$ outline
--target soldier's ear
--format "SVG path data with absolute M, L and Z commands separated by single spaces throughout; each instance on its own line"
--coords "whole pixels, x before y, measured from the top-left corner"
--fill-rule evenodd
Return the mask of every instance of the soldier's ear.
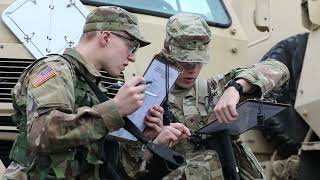
M 100 33 L 99 40 L 99 44 L 104 47 L 105 46 L 107 45 L 110 39 L 109 39 L 111 35 L 111 33 L 107 31 L 101 31 Z

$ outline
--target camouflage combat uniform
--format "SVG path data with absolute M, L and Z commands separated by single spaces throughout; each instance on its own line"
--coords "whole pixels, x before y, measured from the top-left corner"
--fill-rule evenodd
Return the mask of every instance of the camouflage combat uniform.
M 16 114 L 13 119 L 17 121 L 20 133 L 16 139 L 10 154 L 10 157 L 13 161 L 6 171 L 3 179 L 27 179 L 51 179 L 99 179 L 99 167 L 102 163 L 99 151 L 101 150 L 99 145 L 104 139 L 103 137 L 109 132 L 119 129 L 124 126 L 124 122 L 113 99 L 101 103 L 91 89 L 87 81 L 84 77 L 77 74 L 76 68 L 92 82 L 96 84 L 104 93 L 106 90 L 101 83 L 101 75 L 93 65 L 88 63 L 80 54 L 76 49 L 66 49 L 63 57 L 56 55 L 52 55 L 37 61 L 27 68 L 12 91 L 13 103 L 15 107 Z M 139 31 L 136 17 L 123 9 L 116 7 L 111 6 L 97 8 L 88 15 L 84 28 L 84 32 L 99 31 L 125 31 L 132 36 L 144 46 L 150 43 L 143 39 Z
M 240 68 L 234 69 L 223 75 L 219 75 L 207 80 L 197 80 L 194 87 L 190 89 L 184 89 L 175 87 L 169 95 L 169 108 L 177 121 L 182 123 L 188 127 L 191 131 L 195 131 L 208 123 L 208 119 L 215 119 L 212 111 L 218 101 L 224 92 L 226 84 L 231 80 L 241 78 L 246 80 L 256 86 L 256 90 L 247 94 L 249 97 L 260 97 L 274 88 L 278 88 L 289 79 L 289 72 L 285 65 L 277 61 L 266 61 L 247 68 Z M 209 46 L 211 35 L 209 27 L 205 21 L 199 16 L 186 13 L 181 13 L 171 17 L 168 21 L 166 28 L 167 35 L 165 41 L 165 49 L 168 59 L 173 59 L 177 61 L 191 63 L 207 63 L 209 60 Z M 182 179 L 193 180 L 197 179 L 210 180 L 216 180 L 223 179 L 223 174 L 218 155 L 215 151 L 206 149 L 204 147 L 200 147 L 195 150 L 195 146 L 189 141 L 185 140 L 180 142 L 173 147 L 173 149 L 185 155 L 187 164 L 171 172 L 163 179 Z M 238 160 L 240 161 L 240 175 L 242 179 L 264 179 L 263 171 L 257 160 L 249 148 L 243 142 L 236 141 L 234 150 Z M 129 176 L 135 176 L 145 170 L 143 166 L 134 166 L 133 162 L 141 164 L 142 160 L 139 156 L 141 156 L 141 150 L 137 144 L 135 148 L 127 146 L 122 152 L 121 163 Z
M 27 135 L 20 133 L 19 138 L 27 138 L 28 142 L 26 149 L 27 155 L 31 156 L 30 161 L 31 165 L 27 164 L 30 178 L 38 179 L 40 174 L 47 169 L 49 174 L 52 173 L 59 178 L 64 177 L 68 179 L 80 175 L 80 169 L 87 173 L 91 173 L 87 178 L 94 175 L 95 165 L 103 163 L 99 160 L 98 153 L 98 140 L 105 136 L 108 131 L 112 131 L 120 128 L 125 124 L 118 112 L 114 101 L 112 99 L 101 104 L 84 79 L 75 76 L 75 72 L 68 62 L 59 56 L 52 56 L 39 61 L 24 73 L 12 92 L 13 97 L 18 109 L 26 113 L 27 119 L 26 129 Z M 76 51 L 68 48 L 64 54 L 72 56 L 71 61 L 76 61 L 84 66 L 88 77 L 94 82 L 99 83 L 100 73 L 91 65 L 85 62 Z M 53 73 L 52 77 L 42 84 L 37 83 L 39 75 L 46 72 Z M 10 156 L 19 157 L 20 149 L 19 145 L 15 144 Z M 84 157 L 74 157 L 82 151 Z M 73 173 L 67 174 L 67 167 Z M 80 151 L 77 147 L 83 145 Z M 45 170 L 41 170 L 46 166 L 48 166 Z
M 256 86 L 255 90 L 246 95 L 259 98 L 274 88 L 278 88 L 288 81 L 289 77 L 289 72 L 285 65 L 277 61 L 266 61 L 247 68 L 240 68 L 234 69 L 223 75 L 216 76 L 207 80 L 202 80 L 198 78 L 193 88 L 189 89 L 183 89 L 176 86 L 169 95 L 169 108 L 177 121 L 182 123 L 188 127 L 191 131 L 197 130 L 207 124 L 210 115 L 210 120 L 215 119 L 215 115 L 212 111 L 223 93 L 227 84 L 231 80 L 244 79 Z M 195 15 L 185 14 L 177 14 L 169 19 L 167 26 L 167 34 L 165 42 L 165 47 L 169 55 L 177 61 L 189 63 L 207 63 L 209 60 L 209 45 L 211 34 L 208 26 L 203 19 Z M 217 153 L 212 150 L 207 150 L 203 147 L 198 147 L 195 151 L 195 145 L 189 141 L 183 140 L 174 146 L 173 149 L 186 155 L 187 159 L 187 164 L 175 170 L 163 179 L 223 179 L 221 167 Z M 261 167 L 250 149 L 243 142 L 235 141 L 234 147 L 235 154 L 239 162 L 240 176 L 243 179 L 261 179 L 265 178 Z
M 278 88 L 289 79 L 288 72 L 285 66 L 277 61 L 268 61 L 268 63 L 265 62 L 259 63 L 252 67 L 235 69 L 224 75 L 214 77 L 205 81 L 198 80 L 195 86 L 191 89 L 180 89 L 176 87 L 174 88 L 169 97 L 170 110 L 178 121 L 184 124 L 193 132 L 208 123 L 209 114 L 211 119 L 215 119 L 215 114 L 211 112 L 223 93 L 226 85 L 229 80 L 242 78 L 259 87 L 256 92 L 250 92 L 250 97 L 256 97 L 260 98 L 261 95 L 266 93 L 274 88 Z M 262 174 L 258 173 L 262 170 L 258 162 L 250 150 L 243 142 L 238 141 L 235 143 L 239 146 L 235 150 L 237 156 L 240 161 L 240 174 L 243 179 L 262 179 Z M 194 144 L 188 141 L 182 141 L 175 145 L 173 149 L 180 153 L 191 154 L 196 152 Z M 178 177 L 177 174 L 185 174 L 178 171 L 183 171 L 187 174 L 188 170 L 187 165 L 176 170 L 167 178 L 170 179 L 174 179 Z M 211 94 L 213 95 L 213 100 L 210 106 L 208 101 Z M 208 151 L 200 148 L 205 155 Z M 243 167 L 244 164 L 249 165 L 254 167 Z M 199 164 L 191 161 L 189 163 Z M 203 162 L 203 159 L 202 159 L 197 162 Z M 195 177 L 199 176 L 199 174 L 195 174 Z M 197 171 L 198 173 L 200 168 L 199 167 Z M 215 175 L 210 176 L 215 178 Z M 253 177 L 249 176 L 256 175 Z

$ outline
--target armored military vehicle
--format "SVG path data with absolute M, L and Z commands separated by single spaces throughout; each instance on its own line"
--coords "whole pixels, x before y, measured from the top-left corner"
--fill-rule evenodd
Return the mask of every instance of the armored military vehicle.
M 268 178 L 287 178 L 286 164 L 291 155 L 300 153 L 300 155 L 312 153 L 319 149 L 319 145 L 315 143 L 311 145 L 306 142 L 317 140 L 320 135 L 320 123 L 316 122 L 317 109 L 320 105 L 318 92 L 319 86 L 314 77 L 319 77 L 320 67 L 315 60 L 317 56 L 316 43 L 318 39 L 319 13 L 320 1 L 311 0 L 284 0 L 280 1 L 262 0 L 249 0 L 243 1 L 227 0 L 110 0 L 3 0 L 0 3 L 0 11 L 2 15 L 0 22 L 0 158 L 6 167 L 9 162 L 8 156 L 14 139 L 18 131 L 10 117 L 13 113 L 10 92 L 23 70 L 37 58 L 50 53 L 61 53 L 65 47 L 72 47 L 76 44 L 81 32 L 81 22 L 90 9 L 103 5 L 118 5 L 138 15 L 142 33 L 153 43 L 137 52 L 137 62 L 124 71 L 121 78 L 113 78 L 103 71 L 103 83 L 107 86 L 119 80 L 126 80 L 137 74 L 142 74 L 153 56 L 161 50 L 165 36 L 165 25 L 168 17 L 179 12 L 189 12 L 199 14 L 205 17 L 213 33 L 213 40 L 210 46 L 211 60 L 209 64 L 205 66 L 200 76 L 206 78 L 219 73 L 223 73 L 232 68 L 239 66 L 246 66 L 265 59 L 273 54 L 280 47 L 286 46 L 281 43 L 268 52 L 270 48 L 282 40 L 299 33 L 310 33 L 296 36 L 283 41 L 288 42 L 304 40 L 306 49 L 305 53 L 300 51 L 303 60 L 299 72 L 289 67 L 294 62 L 289 58 L 285 63 L 292 72 L 296 72 L 297 76 L 293 76 L 288 87 L 292 92 L 290 100 L 281 98 L 287 91 L 277 92 L 271 97 L 277 100 L 292 104 L 296 109 L 291 111 L 298 120 L 290 121 L 294 118 L 287 114 L 280 115 L 276 121 L 270 121 L 268 128 L 251 130 L 241 136 L 242 140 L 248 143 L 264 167 Z M 290 124 L 290 128 L 286 128 L 279 122 L 298 122 Z M 110 89 L 110 97 L 116 93 L 116 89 Z M 285 154 L 289 146 L 292 151 Z M 280 148 L 276 148 L 280 144 L 285 144 Z M 306 156 L 310 159 L 316 156 Z M 77 19 L 68 19 L 72 16 Z M 79 22 L 74 25 L 70 22 Z

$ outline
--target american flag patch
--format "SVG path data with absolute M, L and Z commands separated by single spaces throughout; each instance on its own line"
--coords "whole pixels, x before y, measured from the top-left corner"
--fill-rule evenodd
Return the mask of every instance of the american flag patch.
M 53 69 L 50 67 L 48 67 L 45 69 L 32 80 L 32 85 L 34 88 L 39 87 L 39 86 L 53 77 L 57 75 L 57 72 Z

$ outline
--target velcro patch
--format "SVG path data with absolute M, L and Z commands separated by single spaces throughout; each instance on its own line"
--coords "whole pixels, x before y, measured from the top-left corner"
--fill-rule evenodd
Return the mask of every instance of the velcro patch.
M 34 88 L 39 87 L 39 86 L 53 77 L 57 75 L 57 72 L 49 66 L 45 69 L 32 80 L 32 85 Z

